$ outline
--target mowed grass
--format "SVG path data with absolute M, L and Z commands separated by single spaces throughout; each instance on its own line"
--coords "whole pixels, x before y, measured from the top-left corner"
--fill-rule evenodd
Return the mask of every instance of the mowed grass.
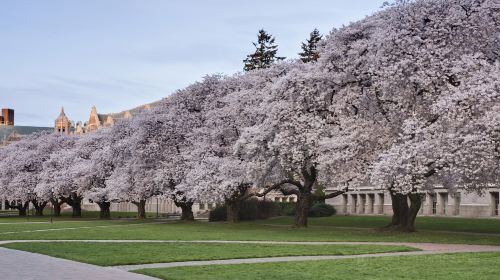
M 122 220 L 100 221 L 96 220 L 75 222 L 69 221 L 58 221 L 51 224 L 1 224 L 4 220 L 0 217 L 0 240 L 95 240 L 244 240 L 299 241 L 325 241 L 420 242 L 500 245 L 500 220 L 490 219 L 463 219 L 418 217 L 417 227 L 419 231 L 414 233 L 405 233 L 381 231 L 377 229 L 388 221 L 388 217 L 372 216 L 335 216 L 327 218 L 310 218 L 310 228 L 301 229 L 293 228 L 288 223 L 292 221 L 288 217 L 256 222 L 244 222 L 234 225 L 223 223 L 194 222 L 190 223 L 166 221 L 162 224 L 155 220 L 140 221 L 136 220 Z M 72 228 L 80 226 L 77 230 Z M 475 233 L 488 233 L 483 235 Z M 445 231 L 456 231 L 455 233 Z
M 44 216 L 34 216 L 33 210 L 28 212 L 30 213 L 26 216 L 11 215 L 7 216 L 0 216 L 0 224 L 4 223 L 27 222 L 41 222 L 60 221 L 91 220 L 95 220 L 99 218 L 99 211 L 82 211 L 82 217 L 76 218 L 72 217 L 72 211 L 63 211 L 59 217 L 54 217 L 49 210 L 45 209 L 44 212 Z M 132 219 L 137 217 L 137 212 L 111 212 L 111 217 L 114 219 Z M 156 218 L 156 213 L 151 213 L 149 212 L 145 214 L 149 218 Z M 8 212 L 17 213 L 17 211 L 13 211 L 9 210 Z M 6 211 L 0 211 L 1 214 Z
M 95 243 L 69 242 L 33 243 L 12 243 L 1 246 L 7 248 L 32 252 L 87 263 L 104 266 L 188 261 L 270 257 L 293 256 L 343 255 L 350 255 L 395 252 L 404 252 L 418 250 L 414 248 L 402 246 L 356 245 L 304 245 L 248 244 L 197 243 Z
M 469 253 L 467 254 L 452 254 L 417 256 L 366 258 L 341 260 L 276 263 L 229 265 L 219 265 L 150 269 L 139 270 L 135 272 L 163 279 L 176 280 L 198 279 L 211 280 L 252 280 L 256 279 L 263 280 L 272 279 L 301 280 L 307 279 L 324 280 L 340 279 L 347 280 L 369 279 L 374 280 L 399 279 L 465 280 L 473 279 L 478 280 L 495 280 L 499 279 L 498 265 L 500 261 L 500 253 Z
M 96 220 L 79 219 L 73 220 L 44 221 L 22 221 L 8 222 L 4 221 L 0 222 L 0 239 L 7 235 L 16 235 L 22 233 L 42 232 L 49 230 L 57 231 L 62 230 L 66 231 L 88 229 L 90 228 L 95 229 L 111 227 L 116 227 L 126 225 L 139 225 L 153 223 L 156 221 L 152 220 L 128 220 L 124 219 L 120 220 Z
M 418 230 L 446 231 L 480 233 L 493 233 L 500 234 L 500 219 L 496 218 L 486 219 L 456 218 L 452 217 L 418 217 L 416 221 L 416 226 Z M 369 228 L 380 228 L 386 225 L 390 222 L 391 218 L 390 216 L 333 216 L 329 217 L 317 218 L 310 219 L 309 226 L 323 226 L 346 227 Z M 259 223 L 266 224 L 274 224 L 287 225 L 292 223 L 293 219 L 292 217 L 280 217 L 265 221 L 259 221 Z

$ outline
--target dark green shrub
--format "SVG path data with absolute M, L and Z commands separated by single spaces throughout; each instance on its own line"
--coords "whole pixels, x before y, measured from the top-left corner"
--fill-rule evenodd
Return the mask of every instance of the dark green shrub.
M 241 202 L 239 213 L 239 218 L 241 221 L 245 221 L 256 220 L 258 215 L 258 209 L 257 211 L 259 201 L 256 199 L 252 199 Z
M 256 219 L 261 220 L 267 219 L 271 217 L 277 216 L 278 211 L 275 205 L 272 201 L 266 200 L 258 200 L 257 203 L 257 214 Z
M 328 204 L 324 203 L 316 203 L 310 208 L 309 213 L 309 217 L 326 217 L 334 215 L 336 212 L 335 208 L 332 206 Z
M 242 202 L 240 206 L 239 217 L 240 221 L 259 220 L 267 219 L 271 217 L 282 216 L 293 216 L 295 213 L 295 202 L 274 202 L 267 200 L 249 199 L 249 200 Z M 210 211 L 209 216 L 209 222 L 223 221 L 227 221 L 227 207 L 224 205 L 219 205 Z
M 227 220 L 227 209 L 225 205 L 218 205 L 210 211 L 209 216 L 209 220 L 210 222 L 225 221 Z
M 275 216 L 294 216 L 296 211 L 296 203 L 292 202 L 274 202 L 274 203 L 276 210 L 274 217 Z

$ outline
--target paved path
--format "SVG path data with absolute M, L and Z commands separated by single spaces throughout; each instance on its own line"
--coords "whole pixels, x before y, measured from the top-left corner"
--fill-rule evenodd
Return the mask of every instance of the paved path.
M 145 276 L 128 272 L 114 268 L 106 268 L 47 256 L 43 255 L 8 249 L 4 248 L 0 248 L 0 278 L 3 280 L 72 280 L 76 279 L 81 280 L 152 280 L 157 278 Z
M 0 260 L 9 259 L 11 255 L 5 256 L 3 252 L 13 251 L 22 253 L 30 261 L 33 255 L 40 259 L 49 258 L 53 261 L 56 260 L 72 263 L 74 265 L 82 265 L 82 269 L 94 269 L 99 275 L 109 271 L 113 272 L 118 270 L 125 271 L 147 268 L 174 267 L 226 264 L 240 264 L 274 262 L 306 261 L 321 260 L 329 260 L 355 258 L 422 255 L 452 253 L 479 252 L 500 252 L 500 246 L 484 245 L 447 244 L 427 243 L 395 242 L 292 242 L 270 241 L 236 241 L 214 240 L 192 240 L 188 241 L 176 240 L 13 240 L 9 241 L 0 241 L 0 244 L 19 242 L 81 242 L 104 243 L 213 243 L 236 244 L 289 244 L 319 246 L 324 245 L 372 245 L 403 246 L 414 247 L 422 251 L 369 254 L 338 256 L 302 256 L 257 258 L 203 261 L 195 261 L 164 263 L 118 266 L 111 268 L 105 268 L 68 261 L 58 259 L 41 255 L 5 249 L 0 249 Z M 23 261 L 15 262 L 15 260 L 9 268 L 18 266 L 24 263 Z M 46 279 L 88 279 L 86 278 L 68 278 L 51 277 Z M 135 279 L 154 279 L 152 278 L 124 278 L 120 280 Z M 2 275 L 2 269 L 3 264 L 0 264 L 0 275 Z M 108 279 L 106 278 L 88 278 L 91 279 Z M 29 272 L 37 271 L 38 267 Z M 144 277 L 135 275 L 129 277 Z M 47 274 L 42 265 L 42 270 Z M 45 279 L 36 277 L 37 280 Z M 32 279 L 30 278 L 20 278 L 23 279 Z

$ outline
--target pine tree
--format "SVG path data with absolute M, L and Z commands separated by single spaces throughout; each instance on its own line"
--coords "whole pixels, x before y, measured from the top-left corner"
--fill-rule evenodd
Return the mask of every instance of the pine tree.
M 301 60 L 305 63 L 307 63 L 313 61 L 317 61 L 319 57 L 319 53 L 317 50 L 317 46 L 322 37 L 318 29 L 315 28 L 310 34 L 310 38 L 307 41 L 307 43 L 302 43 L 302 47 L 303 52 L 299 53 Z
M 261 28 L 258 35 L 258 42 L 253 44 L 256 49 L 254 53 L 246 56 L 248 57 L 243 61 L 245 63 L 244 67 L 244 71 L 250 71 L 250 70 L 266 68 L 277 61 L 285 60 L 285 57 L 280 57 L 276 56 L 278 49 L 278 45 L 275 44 L 275 38 L 270 35 L 265 31 Z

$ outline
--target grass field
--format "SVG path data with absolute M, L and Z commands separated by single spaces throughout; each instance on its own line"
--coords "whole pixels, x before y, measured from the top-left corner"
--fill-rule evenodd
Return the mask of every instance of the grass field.
M 499 279 L 498 265 L 500 261 L 500 253 L 470 253 L 468 254 L 450 254 L 423 256 L 386 257 L 341 260 L 254 264 L 234 265 L 220 265 L 137 270 L 136 272 L 163 279 L 176 280 L 184 280 L 193 279 L 194 275 L 203 275 L 197 279 L 214 280 L 252 280 L 256 279 L 263 280 L 285 279 L 290 280 L 302 280 L 306 279 L 325 280 L 339 279 L 346 280 L 368 279 L 373 280 L 400 279 L 464 280 L 495 280 Z
M 2 247 L 26 251 L 103 266 L 168 262 L 203 260 L 212 260 L 287 256 L 350 255 L 378 253 L 415 251 L 416 249 L 403 246 L 354 245 L 287 245 L 265 244 L 226 244 L 204 243 L 80 243 L 66 243 L 14 243 L 3 245 Z
M 310 218 L 310 228 L 300 229 L 291 227 L 292 217 L 283 217 L 255 222 L 244 222 L 237 224 L 198 222 L 183 222 L 160 219 L 147 219 L 142 221 L 134 219 L 115 219 L 103 221 L 95 219 L 96 213 L 86 213 L 86 217 L 74 220 L 66 215 L 50 222 L 50 217 L 34 218 L 0 217 L 0 240 L 217 240 L 317 241 L 423 242 L 500 245 L 500 219 L 474 219 L 427 217 L 418 217 L 417 222 L 418 233 L 406 233 L 380 231 L 381 227 L 388 223 L 390 217 L 380 216 L 336 216 L 325 218 Z M 201 267 L 187 267 L 140 270 L 141 273 L 164 279 L 292 279 L 473 279 L 499 279 L 498 268 L 500 253 L 480 253 L 474 254 L 459 254 L 373 258 L 326 261 L 232 265 L 220 265 Z M 30 242 L 5 244 L 4 247 L 39 253 L 103 266 L 165 262 L 282 256 L 321 255 L 340 255 L 412 250 L 407 247 L 398 246 L 354 245 L 314 245 L 183 243 L 134 243 Z M 117 213 L 115 217 L 125 217 L 128 213 Z
M 188 223 L 167 221 L 163 222 L 150 219 L 143 221 L 122 219 L 109 221 L 87 220 L 56 221 L 52 223 L 17 223 L 9 218 L 0 218 L 0 240 L 41 240 L 45 239 L 56 240 L 123 240 L 262 240 L 285 241 L 378 241 L 451 243 L 500 245 L 500 220 L 490 219 L 475 220 L 467 219 L 420 217 L 417 223 L 418 232 L 409 234 L 404 233 L 380 231 L 376 228 L 387 223 L 388 217 L 353 217 L 336 216 L 327 218 L 310 218 L 310 227 L 305 229 L 297 229 L 289 226 L 290 218 L 281 218 L 256 222 L 245 222 L 234 225 L 222 223 L 214 223 L 200 222 Z M 487 233 L 487 235 L 478 235 L 474 233 Z M 457 231 L 452 233 L 445 231 Z
M 44 222 L 52 220 L 55 221 L 65 221 L 98 219 L 100 213 L 96 211 L 82 211 L 82 217 L 78 218 L 72 218 L 72 212 L 68 211 L 61 212 L 61 216 L 57 217 L 52 216 L 50 211 L 45 210 L 44 213 L 45 216 L 40 217 L 38 216 L 34 216 L 32 211 L 29 212 L 29 215 L 23 217 L 17 216 L 19 215 L 0 216 L 0 223 L 15 222 Z M 137 217 L 137 212 L 111 212 L 111 217 L 114 219 L 132 219 Z M 157 217 L 156 213 L 147 212 L 146 214 L 147 218 L 155 218 Z M 7 212 L 17 213 L 17 211 L 8 210 Z M 4 211 L 0 211 L 0 215 Z
M 500 219 L 480 219 L 460 218 L 438 217 L 417 217 L 417 229 L 422 230 L 444 231 L 463 232 L 486 233 L 496 233 L 500 234 Z M 386 225 L 390 222 L 391 217 L 387 216 L 330 216 L 332 217 L 314 218 L 310 220 L 310 226 L 323 226 L 346 227 L 369 228 L 380 228 Z M 293 219 L 292 217 L 280 217 L 271 220 L 259 221 L 259 223 L 265 224 L 267 223 L 287 225 L 292 223 Z

